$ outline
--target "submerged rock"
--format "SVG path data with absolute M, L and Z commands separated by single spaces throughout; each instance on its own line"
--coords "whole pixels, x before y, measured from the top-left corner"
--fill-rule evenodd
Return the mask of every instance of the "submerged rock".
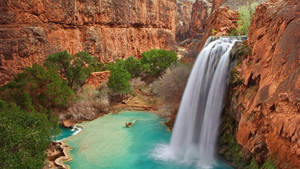
M 131 122 L 126 122 L 125 125 L 126 128 L 130 128 L 131 127 L 135 124 L 136 120 L 135 120 Z

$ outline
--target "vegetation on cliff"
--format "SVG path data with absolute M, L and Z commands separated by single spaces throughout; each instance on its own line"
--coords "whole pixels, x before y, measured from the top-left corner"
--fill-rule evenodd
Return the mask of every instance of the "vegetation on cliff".
M 237 23 L 238 24 L 237 28 L 232 30 L 230 34 L 231 35 L 247 35 L 249 31 L 249 29 L 253 15 L 255 12 L 255 10 L 258 5 L 259 4 L 255 2 L 248 6 L 242 6 L 238 8 L 238 11 L 239 19 Z
M 70 104 L 74 97 L 74 93 L 64 80 L 60 78 L 56 71 L 52 69 L 46 69 L 40 65 L 35 64 L 31 67 L 27 67 L 24 72 L 19 74 L 13 81 L 4 86 L 0 88 L 1 99 L 5 100 L 5 101 L 14 103 L 19 106 L 23 109 L 27 111 L 32 111 L 37 110 L 37 111 L 49 113 L 50 110 L 67 108 Z
M 84 84 L 85 80 L 89 77 L 90 73 L 99 70 L 98 68 L 101 66 L 101 63 L 97 63 L 96 59 L 92 57 L 89 53 L 85 52 L 80 52 L 74 55 L 69 54 L 67 51 L 62 51 L 64 52 L 59 52 L 49 56 L 47 58 L 44 65 L 49 69 L 53 69 L 60 73 L 67 81 L 68 85 L 73 89 L 78 89 Z
M 242 61 L 244 61 L 250 53 L 251 51 L 246 41 L 236 43 L 232 49 L 230 55 L 233 65 L 231 71 L 229 79 L 229 87 L 227 95 L 225 101 L 225 106 L 223 110 L 222 121 L 220 128 L 221 131 L 218 142 L 218 152 L 225 160 L 229 161 L 231 165 L 235 168 L 240 169 L 276 169 L 276 162 L 273 158 L 267 157 L 264 153 L 268 151 L 265 147 L 265 145 L 260 146 L 259 152 L 251 152 L 247 149 L 243 149 L 241 145 L 237 142 L 236 137 L 237 131 L 239 124 L 240 119 L 245 108 L 244 107 L 239 99 L 239 93 L 245 93 L 250 97 L 252 88 L 245 89 L 244 82 L 240 75 L 239 69 L 240 69 Z M 264 158 L 260 158 L 260 156 L 264 156 Z

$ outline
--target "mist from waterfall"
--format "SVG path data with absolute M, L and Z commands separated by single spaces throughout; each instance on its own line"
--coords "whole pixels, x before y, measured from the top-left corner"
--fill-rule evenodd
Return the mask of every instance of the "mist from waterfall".
M 162 145 L 155 150 L 156 156 L 158 158 L 166 160 L 173 160 L 190 163 L 195 163 L 202 168 L 211 168 L 216 162 L 215 151 L 216 147 L 221 114 L 223 106 L 224 95 L 227 87 L 230 61 L 230 51 L 236 41 L 239 41 L 242 37 L 210 37 L 207 41 L 203 49 L 198 56 L 191 73 L 183 95 L 172 134 L 171 140 L 169 145 Z

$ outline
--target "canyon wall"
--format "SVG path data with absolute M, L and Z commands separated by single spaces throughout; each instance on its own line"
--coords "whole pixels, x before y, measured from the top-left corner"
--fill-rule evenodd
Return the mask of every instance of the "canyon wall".
M 0 1 L 0 86 L 13 79 L 14 75 L 22 71 L 26 66 L 30 66 L 36 62 L 41 63 L 49 55 L 61 51 L 66 50 L 72 54 L 82 51 L 86 51 L 100 60 L 104 62 L 112 61 L 118 58 L 124 58 L 132 55 L 138 57 L 142 52 L 153 48 L 176 49 L 176 42 L 188 39 L 194 39 L 186 45 L 183 45 L 186 49 L 197 48 L 195 57 L 198 53 L 201 45 L 211 33 L 211 29 L 216 29 L 220 36 L 221 35 L 228 32 L 224 25 L 230 28 L 234 27 L 237 14 L 227 8 L 219 8 L 224 0 L 128 0 L 71 0 L 67 1 L 59 0 L 7 0 L 5 1 Z
M 113 61 L 117 58 L 122 58 L 130 56 L 138 56 L 144 51 L 154 48 L 174 49 L 176 28 L 177 10 L 176 0 L 74 0 L 7 0 L 5 1 L 0 1 L 0 85 L 12 79 L 14 75 L 22 71 L 26 66 L 30 66 L 35 62 L 41 62 L 49 55 L 59 51 L 66 50 L 73 54 L 83 50 L 88 52 L 103 62 Z
M 230 111 L 235 113 L 235 119 L 239 122 L 236 135 L 236 139 L 240 145 L 254 155 L 257 162 L 262 163 L 271 157 L 277 161 L 277 168 L 295 169 L 300 167 L 300 66 L 300 3 L 292 0 L 271 0 L 258 6 L 251 23 L 248 41 L 251 52 L 236 69 L 243 83 L 232 89 L 233 95 Z

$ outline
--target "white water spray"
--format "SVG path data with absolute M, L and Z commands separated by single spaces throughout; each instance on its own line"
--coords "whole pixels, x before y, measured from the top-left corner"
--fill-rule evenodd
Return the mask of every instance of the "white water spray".
M 218 135 L 218 131 L 224 96 L 228 81 L 228 77 L 230 57 L 230 51 L 236 41 L 245 37 L 210 37 L 207 41 L 203 49 L 198 56 L 191 73 L 186 87 L 183 96 L 178 113 L 172 135 L 170 145 L 158 148 L 156 151 L 158 158 L 169 160 L 171 159 L 191 163 L 198 163 L 202 168 L 213 166 L 215 162 L 215 149 Z

